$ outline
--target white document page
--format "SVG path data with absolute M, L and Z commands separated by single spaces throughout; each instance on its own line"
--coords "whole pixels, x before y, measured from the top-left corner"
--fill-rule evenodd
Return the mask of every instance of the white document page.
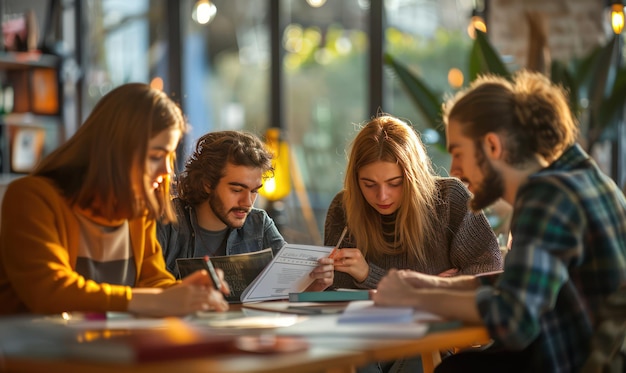
M 242 303 L 249 302 L 282 299 L 288 299 L 290 292 L 303 292 L 314 280 L 308 275 L 318 264 L 317 260 L 323 257 L 327 257 L 334 247 L 287 244 L 282 247 L 274 258 L 264 269 L 254 281 L 245 289 L 241 296 Z

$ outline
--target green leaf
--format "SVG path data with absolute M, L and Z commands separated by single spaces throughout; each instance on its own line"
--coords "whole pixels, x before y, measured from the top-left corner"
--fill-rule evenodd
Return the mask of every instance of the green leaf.
M 597 56 L 591 75 L 594 77 L 591 84 L 589 93 L 590 107 L 598 110 L 606 94 L 609 73 L 614 62 L 615 50 L 618 44 L 618 39 L 615 37 L 605 45 Z
M 597 59 L 602 50 L 602 47 L 596 47 L 588 55 L 580 59 L 575 59 L 570 62 L 571 68 L 573 72 L 573 76 L 579 88 L 580 97 L 587 97 L 590 85 L 594 78 L 592 73 Z
M 580 112 L 579 90 L 578 83 L 570 71 L 567 65 L 562 62 L 557 60 L 553 60 L 551 66 L 551 72 L 550 76 L 553 83 L 557 84 L 567 91 L 569 100 L 569 105 L 574 115 L 578 116 Z
M 490 43 L 485 33 L 479 30 L 476 30 L 476 38 L 473 44 L 470 56 L 469 68 L 470 72 L 470 81 L 475 80 L 479 75 L 489 73 L 501 76 L 507 79 L 511 80 L 511 75 L 499 55 Z
M 609 123 L 601 118 L 605 116 L 600 112 L 607 93 L 607 84 L 609 84 L 609 74 L 612 68 L 614 61 L 615 50 L 619 42 L 617 38 L 613 37 L 600 51 L 596 56 L 590 74 L 594 77 L 591 82 L 588 93 L 590 117 L 589 120 L 589 132 L 588 136 L 590 146 L 601 137 L 603 131 Z
M 445 142 L 445 132 L 441 124 L 441 112 L 442 100 L 441 95 L 434 93 L 432 89 L 425 84 L 422 80 L 408 70 L 406 66 L 396 60 L 391 55 L 384 53 L 384 61 L 395 73 L 413 101 L 426 120 L 428 125 L 439 133 L 441 142 Z
M 471 49 L 470 53 L 469 62 L 469 78 L 470 82 L 475 80 L 479 75 L 484 73 L 487 69 L 486 65 L 479 46 L 477 42 L 474 42 Z
M 613 124 L 616 124 L 618 120 L 622 115 L 624 111 L 624 107 L 626 104 L 626 66 L 617 71 L 614 81 L 614 84 L 611 92 L 607 99 L 603 100 L 598 112 L 598 122 L 597 124 L 602 131 Z

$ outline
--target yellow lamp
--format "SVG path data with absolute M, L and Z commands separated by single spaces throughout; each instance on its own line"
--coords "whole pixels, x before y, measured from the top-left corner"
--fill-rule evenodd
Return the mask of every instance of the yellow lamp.
M 277 201 L 282 199 L 289 195 L 291 188 L 290 166 L 289 147 L 287 143 L 281 139 L 280 129 L 276 128 L 269 128 L 266 133 L 266 146 L 273 156 L 272 164 L 274 169 L 273 175 L 264 180 L 263 187 L 258 191 L 262 196 L 270 201 Z
M 616 2 L 611 5 L 610 16 L 611 22 L 611 26 L 615 34 L 619 34 L 623 31 L 624 25 L 625 16 L 624 11 L 624 4 L 621 2 Z

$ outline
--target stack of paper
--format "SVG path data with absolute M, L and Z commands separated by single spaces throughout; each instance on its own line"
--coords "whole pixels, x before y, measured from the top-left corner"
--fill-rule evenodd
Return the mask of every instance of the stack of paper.
M 425 317 L 426 314 L 408 307 L 386 307 L 374 306 L 373 301 L 354 301 L 349 303 L 343 314 L 339 315 L 326 315 L 314 316 L 291 326 L 277 329 L 276 333 L 282 335 L 302 335 L 310 337 L 318 337 L 339 336 L 349 338 L 420 338 L 428 331 L 428 324 L 420 321 L 425 320 L 433 320 L 433 316 Z
M 347 307 L 343 313 L 338 317 L 338 323 L 411 323 L 414 319 L 414 309 L 411 307 L 384 307 L 374 305 L 373 301 L 352 301 Z

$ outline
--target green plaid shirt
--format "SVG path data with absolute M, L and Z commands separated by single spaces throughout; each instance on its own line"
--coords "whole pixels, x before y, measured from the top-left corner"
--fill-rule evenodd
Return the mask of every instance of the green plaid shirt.
M 578 145 L 574 145 L 550 166 L 530 176 L 528 181 L 518 190 L 511 225 L 513 239 L 512 248 L 505 258 L 504 272 L 492 286 L 485 286 L 479 289 L 477 303 L 483 319 L 497 345 L 512 350 L 533 349 L 533 371 L 566 372 L 579 370 L 589 353 L 589 345 L 599 304 L 604 297 L 618 288 L 620 283 L 626 281 L 626 199 L 614 182 L 599 170 L 596 164 Z

